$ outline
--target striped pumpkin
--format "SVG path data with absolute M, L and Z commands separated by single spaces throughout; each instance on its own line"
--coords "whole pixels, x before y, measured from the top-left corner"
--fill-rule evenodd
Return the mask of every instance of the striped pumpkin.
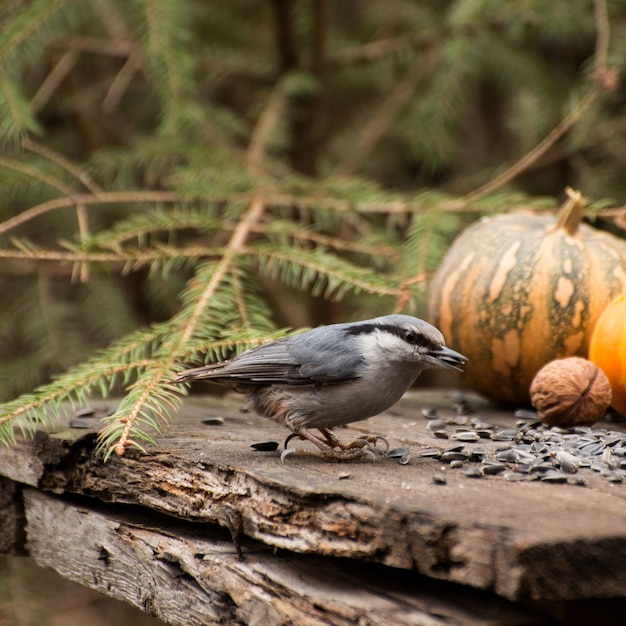
M 469 358 L 464 379 L 471 388 L 497 401 L 518 405 L 528 405 L 530 383 L 539 369 L 553 359 L 571 356 L 586 357 L 591 333 L 597 319 L 612 298 L 626 290 L 626 241 L 581 223 L 585 202 L 579 193 L 569 190 L 570 197 L 557 216 L 517 212 L 482 219 L 465 230 L 453 243 L 432 280 L 428 297 L 430 321 L 441 329 L 448 343 Z

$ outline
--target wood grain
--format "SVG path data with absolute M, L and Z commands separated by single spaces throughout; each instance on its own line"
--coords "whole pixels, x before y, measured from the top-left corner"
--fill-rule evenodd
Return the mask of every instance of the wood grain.
M 84 495 L 100 502 L 133 505 L 195 523 L 219 525 L 271 547 L 298 553 L 376 563 L 489 591 L 509 599 L 557 601 L 626 596 L 626 485 L 610 483 L 600 476 L 589 476 L 586 486 L 556 485 L 536 482 L 512 483 L 499 476 L 471 479 L 454 469 L 416 455 L 423 447 L 448 447 L 451 441 L 434 439 L 419 411 L 423 406 L 451 405 L 443 394 L 410 394 L 390 412 L 336 432 L 346 440 L 361 432 L 387 436 L 393 446 L 409 446 L 414 454 L 408 466 L 389 458 L 377 463 L 330 463 L 314 458 L 289 456 L 283 465 L 278 452 L 262 453 L 250 449 L 252 443 L 269 440 L 283 441 L 286 431 L 270 422 L 242 412 L 227 399 L 190 398 L 176 420 L 158 440 L 158 447 L 143 453 L 132 451 L 105 464 L 94 453 L 95 430 L 68 430 L 38 435 L 35 441 L 20 441 L 16 449 L 0 449 L 0 474 L 50 493 Z M 516 422 L 512 413 L 477 403 L 476 410 L 482 419 L 511 427 Z M 201 420 L 213 416 L 223 417 L 223 425 L 204 426 Z M 444 486 L 433 483 L 433 473 L 444 471 L 448 480 Z M 479 446 L 491 450 L 502 444 L 480 440 Z

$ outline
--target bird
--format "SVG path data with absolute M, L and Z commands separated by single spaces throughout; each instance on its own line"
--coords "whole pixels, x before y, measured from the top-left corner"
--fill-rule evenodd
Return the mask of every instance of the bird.
M 447 347 L 442 333 L 435 327 L 422 319 L 402 314 L 391 314 L 361 321 L 324 325 L 252 348 L 231 359 L 179 372 L 174 382 L 183 383 L 203 380 L 227 387 L 248 397 L 255 412 L 286 426 L 292 432 L 286 439 L 281 461 L 289 454 L 303 449 L 288 448 L 288 444 L 294 437 L 311 442 L 318 449 L 309 453 L 326 459 L 349 460 L 364 457 L 371 458 L 382 455 L 376 445 L 381 441 L 388 447 L 386 440 L 379 436 L 362 436 L 350 442 L 342 442 L 330 429 L 374 416 L 393 406 L 425 369 L 438 368 L 461 372 L 467 361 L 465 356 Z

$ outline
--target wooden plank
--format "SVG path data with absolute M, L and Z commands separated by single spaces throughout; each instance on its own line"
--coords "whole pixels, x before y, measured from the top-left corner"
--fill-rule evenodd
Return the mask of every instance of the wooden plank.
M 22 500 L 21 485 L 0 476 L 0 555 L 9 554 L 24 554 L 24 512 Z
M 407 466 L 390 459 L 377 463 L 334 464 L 317 459 L 290 457 L 281 465 L 277 453 L 257 453 L 248 446 L 257 441 L 285 439 L 286 430 L 258 417 L 240 413 L 234 405 L 210 398 L 192 398 L 159 440 L 159 447 L 143 453 L 133 451 L 104 465 L 94 454 L 93 434 L 77 439 L 62 433 L 47 436 L 46 443 L 21 442 L 19 451 L 0 450 L 0 473 L 15 478 L 15 455 L 23 456 L 20 463 L 39 468 L 25 473 L 24 481 L 57 493 L 68 492 L 88 495 L 104 501 L 135 504 L 192 521 L 219 523 L 264 543 L 295 552 L 354 558 L 412 570 L 433 577 L 478 587 L 512 599 L 561 600 L 626 596 L 626 487 L 592 475 L 584 487 L 533 482 L 511 483 L 498 476 L 475 480 L 446 467 L 447 485 L 434 484 L 432 474 L 441 471 L 439 463 L 415 456 Z M 425 447 L 447 447 L 450 442 L 435 439 L 418 411 L 423 407 L 450 403 L 442 395 L 411 394 L 390 412 L 337 432 L 347 440 L 359 432 L 386 435 L 393 446 L 408 445 L 416 452 Z M 478 404 L 478 415 L 488 421 L 514 425 L 513 414 Z M 204 426 L 199 420 L 212 415 L 225 418 L 223 426 Z M 501 443 L 481 441 L 478 445 L 492 451 Z M 41 464 L 39 450 L 46 450 L 47 460 Z
M 40 565 L 53 568 L 65 577 L 129 603 L 175 626 L 218 624 L 341 626 L 380 624 L 438 626 L 547 626 L 548 620 L 526 609 L 445 583 L 433 583 L 411 572 L 386 572 L 381 576 L 380 568 L 362 565 L 357 569 L 347 563 L 325 558 L 278 553 L 257 542 L 247 540 L 244 545 L 245 559 L 240 561 L 231 540 L 223 530 L 214 526 L 176 522 L 163 516 L 117 510 L 64 499 L 28 488 L 26 495 L 28 545 L 31 555 Z

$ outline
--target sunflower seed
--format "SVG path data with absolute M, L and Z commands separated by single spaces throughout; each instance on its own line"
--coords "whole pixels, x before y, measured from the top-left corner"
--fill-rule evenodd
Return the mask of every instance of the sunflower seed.
M 483 473 L 480 467 L 472 466 L 467 468 L 463 471 L 464 475 L 471 478 L 481 478 L 483 477 Z
M 275 441 L 269 441 L 267 442 L 263 442 L 252 444 L 251 443 L 251 447 L 256 451 L 260 451 L 264 452 L 269 451 L 274 451 L 278 449 L 279 443 Z
M 495 432 L 491 436 L 492 441 L 514 441 L 518 434 L 516 430 L 510 429 L 506 429 Z
M 561 472 L 554 470 L 549 470 L 542 474 L 540 478 L 541 481 L 551 483 L 567 483 L 567 475 Z
M 563 472 L 570 474 L 576 473 L 580 467 L 580 463 L 576 457 L 569 453 L 564 451 L 555 451 L 554 454 L 554 459 Z
M 485 457 L 485 450 L 481 448 L 476 448 L 470 451 L 470 460 L 475 462 L 479 462 L 483 460 Z
M 89 422 L 82 419 L 71 419 L 69 422 L 69 428 L 86 429 L 91 428 L 91 424 Z
M 448 452 L 444 452 L 441 456 L 441 461 L 444 463 L 450 463 L 453 461 L 468 461 L 468 455 L 461 452 L 451 451 Z
M 224 418 L 219 416 L 210 416 L 212 417 L 205 418 L 201 420 L 201 424 L 209 426 L 222 425 L 224 424 Z
M 477 433 L 470 431 L 463 431 L 457 433 L 453 435 L 453 438 L 465 442 L 474 442 L 479 441 L 480 437 Z
M 408 447 L 400 447 L 394 449 L 387 452 L 387 457 L 392 458 L 400 458 L 404 456 L 409 454 L 410 451 Z
M 442 453 L 439 449 L 435 448 L 427 448 L 420 451 L 419 454 L 420 457 L 429 458 L 434 458 L 438 459 L 440 458 Z
M 504 464 L 491 461 L 483 461 L 482 471 L 486 475 L 496 475 L 506 470 L 506 466 Z
M 447 484 L 447 479 L 444 474 L 438 473 L 432 475 L 432 479 L 435 484 L 438 484 L 443 485 Z
M 518 482 L 528 480 L 528 475 L 523 473 L 515 472 L 505 472 L 503 475 L 505 479 L 510 482 Z

